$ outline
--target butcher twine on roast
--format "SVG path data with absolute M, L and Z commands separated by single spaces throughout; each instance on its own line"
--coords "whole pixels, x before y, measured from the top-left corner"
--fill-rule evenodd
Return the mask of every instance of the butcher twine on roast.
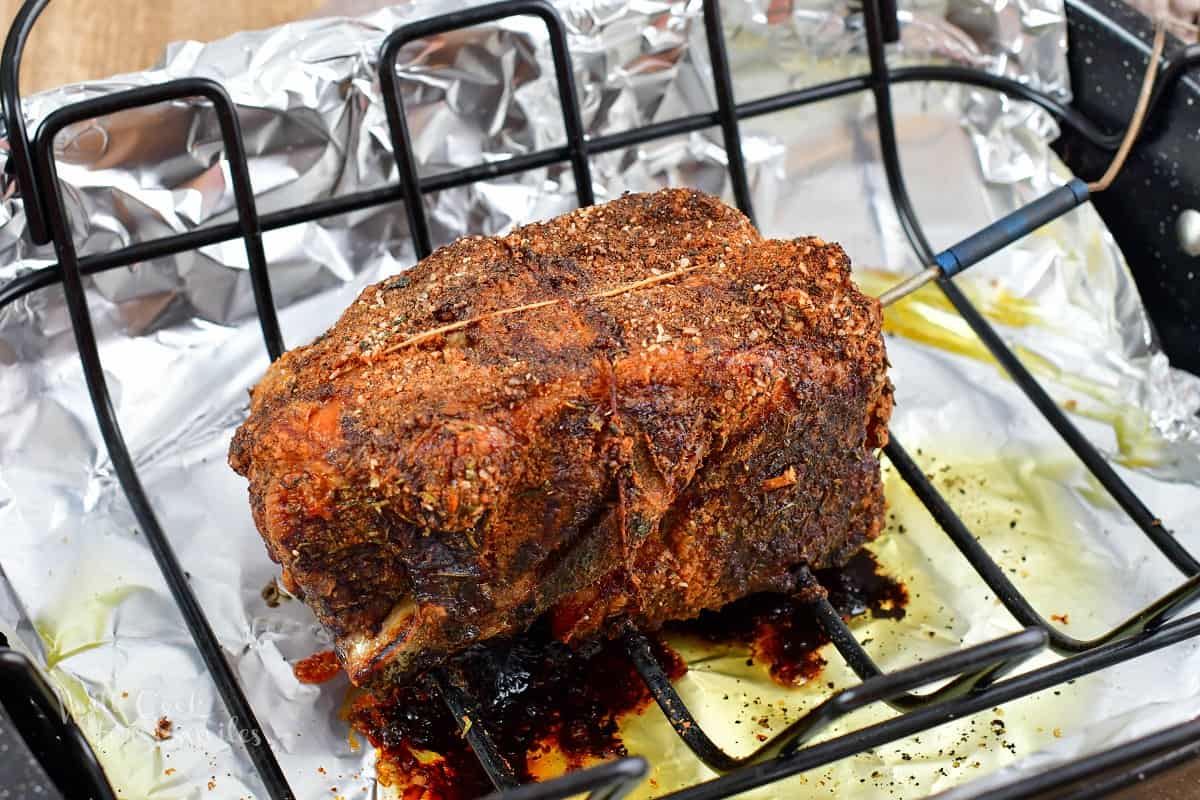
M 476 642 L 524 630 L 543 614 L 564 641 L 609 634 L 625 623 L 649 630 L 758 591 L 790 589 L 798 564 L 818 568 L 841 563 L 880 530 L 884 506 L 877 451 L 886 441 L 891 401 L 879 303 L 855 289 L 844 250 L 816 238 L 764 241 L 742 214 L 697 191 L 666 190 L 628 196 L 496 237 L 471 236 L 439 250 L 402 275 L 367 288 L 326 335 L 279 358 L 252 393 L 250 416 L 234 437 L 229 461 L 248 481 L 254 519 L 290 590 L 300 594 L 335 637 L 338 654 L 356 684 L 384 677 L 405 680 Z

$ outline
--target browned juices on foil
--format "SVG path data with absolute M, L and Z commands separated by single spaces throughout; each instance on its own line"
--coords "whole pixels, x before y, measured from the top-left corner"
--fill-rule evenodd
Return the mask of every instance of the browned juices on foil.
M 293 665 L 293 673 L 299 682 L 309 684 L 318 684 L 328 682 L 337 676 L 341 671 L 341 665 L 333 651 L 321 651 L 304 658 Z
M 478 646 L 453 659 L 448 667 L 481 706 L 481 718 L 496 745 L 523 782 L 546 777 L 537 771 L 538 758 L 553 753 L 557 762 L 572 768 L 627 754 L 619 734 L 620 719 L 646 710 L 654 701 L 617 641 L 604 641 L 575 650 L 554 640 L 544 622 L 522 636 Z M 379 780 L 399 789 L 404 800 L 465 800 L 490 793 L 491 785 L 440 696 L 423 680 L 414 684 L 360 694 L 349 711 L 351 725 L 379 749 Z M 716 612 L 706 612 L 697 619 L 668 625 L 666 630 L 718 643 L 748 644 L 754 661 L 768 670 L 774 680 L 784 685 L 799 685 L 818 676 L 825 663 L 818 650 L 829 641 L 802 599 L 783 594 L 765 593 L 739 600 Z M 842 617 L 903 618 L 909 596 L 903 584 L 883 574 L 872 555 L 864 550 L 843 566 L 815 572 Z M 686 673 L 686 663 L 660 638 L 653 639 L 656 657 L 674 680 Z
M 715 612 L 704 612 L 697 619 L 671 624 L 667 629 L 702 638 L 715 643 L 742 642 L 750 647 L 754 661 L 768 668 L 772 678 L 783 686 L 798 686 L 815 678 L 826 664 L 819 651 L 830 639 L 803 601 L 790 595 L 763 593 L 736 601 Z M 874 618 L 900 619 L 904 617 L 908 596 L 905 586 L 880 571 L 878 563 L 868 551 L 860 551 L 842 567 L 814 571 L 818 582 L 827 589 L 830 602 L 846 620 L 868 614 Z

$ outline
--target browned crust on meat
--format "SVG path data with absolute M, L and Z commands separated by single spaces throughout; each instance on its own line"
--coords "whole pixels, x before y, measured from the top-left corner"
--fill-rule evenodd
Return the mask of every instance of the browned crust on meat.
M 273 558 L 338 640 L 339 653 L 354 679 L 408 676 L 479 640 L 520 630 L 548 611 L 562 638 L 592 635 L 625 618 L 649 629 L 755 591 L 787 587 L 797 563 L 819 567 L 842 561 L 879 530 L 884 507 L 875 450 L 884 443 L 891 402 L 878 302 L 857 292 L 842 248 L 816 239 L 764 242 L 743 215 L 696 191 L 667 190 L 623 198 L 495 238 L 473 237 L 440 249 L 404 275 L 367 288 L 326 336 L 282 356 L 253 391 L 250 417 L 234 437 L 229 463 L 249 479 L 252 513 Z M 388 351 L 411 334 L 496 310 L 552 298 L 582 298 L 665 271 L 698 264 L 702 268 L 662 284 L 601 300 L 564 303 L 485 321 L 410 348 Z

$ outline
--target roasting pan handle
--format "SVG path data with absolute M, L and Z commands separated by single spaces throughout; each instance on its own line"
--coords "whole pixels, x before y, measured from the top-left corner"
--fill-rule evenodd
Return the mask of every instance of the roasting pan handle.
M 7 639 L 0 633 L 0 702 L 32 754 L 63 797 L 67 799 L 116 800 L 115 795 L 94 752 L 54 691 L 31 661 L 22 654 L 10 648 Z

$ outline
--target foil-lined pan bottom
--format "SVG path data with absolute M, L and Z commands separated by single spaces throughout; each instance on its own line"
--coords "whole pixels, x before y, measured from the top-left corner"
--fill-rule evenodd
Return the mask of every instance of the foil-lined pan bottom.
M 0 311 L 0 524 L 7 533 L 0 564 L 41 635 L 42 662 L 124 797 L 265 796 L 117 485 L 87 397 L 59 289 L 29 295 Z M 153 504 L 298 796 L 378 797 L 399 790 L 374 783 L 374 750 L 346 727 L 344 678 L 318 686 L 298 682 L 291 665 L 330 643 L 302 603 L 266 603 L 262 591 L 277 575 L 250 520 L 243 483 L 224 463 L 229 439 L 247 411 L 246 392 L 266 367 L 241 243 L 235 241 L 96 275 L 88 291 L 116 411 Z M 1100 633 L 1181 580 L 1092 479 L 932 287 L 886 312 L 897 402 L 893 429 L 1036 608 L 1078 637 Z M 1200 382 L 1166 363 L 1120 253 L 1093 208 L 1085 206 L 991 258 L 962 279 L 962 286 L 1072 417 L 1187 547 L 1200 547 L 1187 522 L 1200 514 Z M 25 103 L 31 120 L 74 100 L 185 75 L 220 79 L 239 107 L 261 213 L 398 181 L 374 66 L 383 36 L 404 22 L 452 9 L 440 0 L 424 0 L 354 18 L 321 18 L 205 44 L 180 43 L 151 71 L 39 94 Z M 1188 643 L 805 774 L 755 796 L 915 797 L 1034 769 L 1200 714 L 1197 645 Z M 874 293 L 917 268 L 887 194 L 868 96 L 853 96 L 744 121 L 743 139 L 760 227 L 770 237 L 816 234 L 845 245 L 863 288 Z M 86 254 L 232 219 L 233 200 L 214 115 L 201 103 L 175 103 L 81 124 L 64 133 L 56 147 L 76 241 Z M 545 33 L 536 21 L 511 20 L 406 46 L 399 73 L 422 175 L 541 149 L 564 139 Z M 896 86 L 897 129 L 911 193 L 932 242 L 943 247 L 1064 181 L 1068 176 L 1047 145 L 1058 131 L 1045 112 L 983 90 L 949 86 Z M 698 2 L 564 3 L 586 130 L 596 136 L 714 108 Z M 856 620 L 855 633 L 882 667 L 892 669 L 1014 630 L 1016 625 L 890 469 L 888 531 L 871 549 L 912 598 L 903 619 Z M 396 204 L 269 232 L 265 242 L 287 342 L 305 343 L 330 325 L 363 285 L 406 269 L 414 260 L 402 206 Z M 905 3 L 896 62 L 950 61 L 1017 77 L 1068 98 L 1063 8 L 1052 0 L 1013 3 Z M 866 70 L 860 14 L 839 3 L 741 1 L 722 4 L 739 102 Z M 855 678 L 832 651 L 818 681 L 783 689 L 735 645 L 716 651 L 681 636 L 670 641 L 691 666 L 677 687 L 717 742 L 734 753 Z M 553 167 L 428 196 L 434 239 L 496 232 L 573 207 L 570 171 Z M 719 131 L 707 130 L 592 157 L 598 199 L 674 184 L 731 196 Z M 654 765 L 641 797 L 711 778 L 652 708 L 622 721 L 621 740 Z M 53 262 L 52 252 L 29 241 L 19 196 L 0 202 L 0 282 Z M 891 715 L 875 707 L 850 716 L 822 735 L 833 736 Z M 744 704 L 771 709 L 757 730 L 741 719 Z M 162 717 L 173 721 L 170 739 L 154 736 Z

